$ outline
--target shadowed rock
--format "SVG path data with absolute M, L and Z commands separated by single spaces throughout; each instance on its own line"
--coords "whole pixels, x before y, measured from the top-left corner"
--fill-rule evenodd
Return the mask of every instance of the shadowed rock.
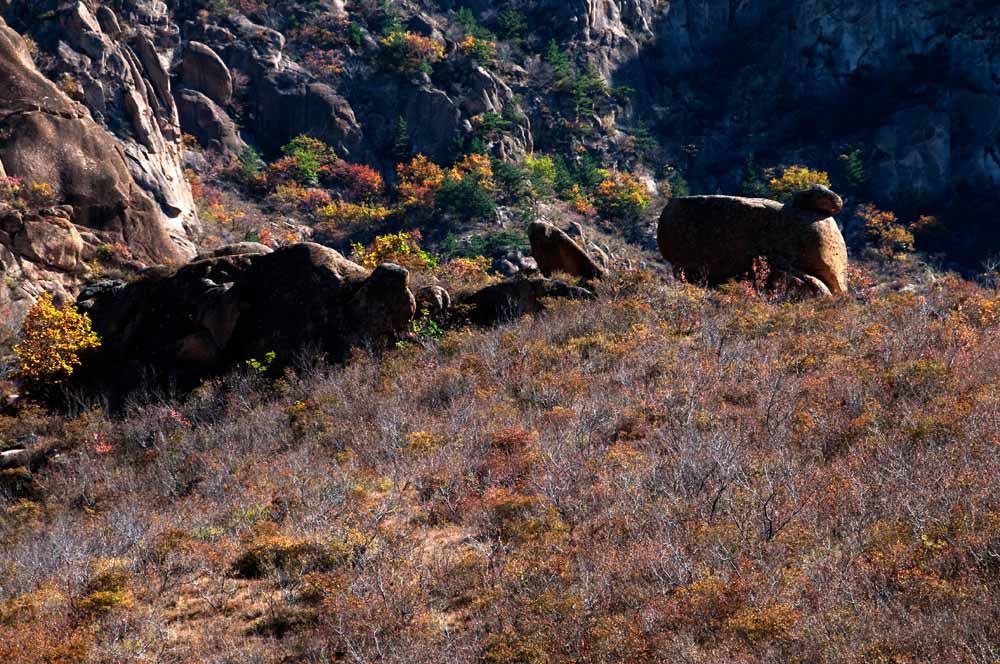
M 584 288 L 571 286 L 562 281 L 538 278 L 515 278 L 489 286 L 462 299 L 457 307 L 463 309 L 469 320 L 478 325 L 486 326 L 514 319 L 529 313 L 537 313 L 545 309 L 544 298 L 594 299 L 594 293 Z
M 214 254 L 173 271 L 162 267 L 145 271 L 142 278 L 133 283 L 105 282 L 83 291 L 77 305 L 87 311 L 105 343 L 80 380 L 110 385 L 126 392 L 143 384 L 191 386 L 201 378 L 274 351 L 280 363 L 288 363 L 302 349 L 318 350 L 339 361 L 354 347 L 387 345 L 406 332 L 416 309 L 407 271 L 393 264 L 382 264 L 372 274 L 333 250 L 316 244 L 302 243 L 267 252 L 248 244 L 215 250 Z
M 606 270 L 599 265 L 566 233 L 552 225 L 541 221 L 535 221 L 528 227 L 528 235 L 533 256 L 537 262 L 539 270 L 547 276 L 559 271 L 588 281 L 599 280 L 606 275 Z

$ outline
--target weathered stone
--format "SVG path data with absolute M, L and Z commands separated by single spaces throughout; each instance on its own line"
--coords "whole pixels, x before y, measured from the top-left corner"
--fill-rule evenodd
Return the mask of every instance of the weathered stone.
M 105 241 L 124 243 L 137 256 L 152 262 L 181 261 L 187 256 L 187 249 L 174 241 L 164 224 L 155 203 L 137 186 L 114 138 L 95 124 L 85 109 L 71 100 L 35 68 L 20 37 L 0 19 L 0 86 L 5 92 L 0 98 L 0 130 L 6 137 L 0 147 L 0 157 L 8 174 L 25 180 L 50 183 L 57 198 L 72 206 L 74 224 L 94 229 Z
M 547 276 L 557 273 L 563 273 L 587 280 L 595 280 L 603 278 L 606 274 L 606 270 L 599 265 L 568 235 L 554 226 L 545 222 L 535 221 L 528 227 L 528 235 L 531 245 L 532 253 L 542 273 Z
M 816 184 L 809 188 L 794 195 L 792 202 L 793 207 L 808 212 L 820 212 L 832 216 L 840 213 L 843 208 L 843 201 L 839 195 L 823 185 Z
M 185 48 L 181 59 L 175 68 L 175 72 L 182 87 L 186 87 L 200 92 L 219 105 L 226 106 L 232 101 L 233 81 L 230 71 L 218 54 L 208 46 L 199 42 L 191 41 Z
M 845 243 L 836 222 L 824 212 L 811 212 L 772 201 L 724 196 L 697 196 L 671 199 L 661 217 L 658 230 L 658 242 L 662 255 L 673 264 L 675 273 L 695 282 L 702 280 L 715 284 L 751 275 L 757 258 L 765 257 L 771 270 L 811 276 L 819 280 L 834 294 L 847 293 L 847 252 Z
M 183 131 L 196 137 L 201 145 L 208 149 L 213 149 L 223 155 L 232 156 L 241 154 L 247 146 L 239 136 L 236 126 L 223 109 L 205 95 L 195 90 L 183 89 L 174 93 L 179 115 L 180 125 Z

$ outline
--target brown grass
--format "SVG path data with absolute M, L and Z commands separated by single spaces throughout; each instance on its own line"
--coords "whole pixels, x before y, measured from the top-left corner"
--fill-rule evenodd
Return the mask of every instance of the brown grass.
M 183 400 L 136 405 L 125 417 L 110 419 L 92 408 L 72 419 L 37 411 L 0 421 L 4 441 L 32 434 L 63 454 L 33 474 L 35 494 L 7 495 L 0 514 L 0 661 L 325 662 L 996 662 L 1000 655 L 1000 441 L 998 294 L 950 276 L 920 283 L 911 294 L 876 288 L 840 301 L 773 302 L 743 287 L 718 294 L 629 272 L 606 285 L 600 301 L 556 303 L 544 316 L 485 331 L 459 330 L 426 347 L 411 346 L 377 358 L 360 354 L 340 369 L 309 362 L 301 373 L 269 384 L 245 374 L 207 385 Z M 80 605 L 95 589 L 94 571 L 110 559 L 122 566 L 113 588 L 128 600 L 95 612 Z M 248 556 L 255 556 L 253 574 L 239 573 Z

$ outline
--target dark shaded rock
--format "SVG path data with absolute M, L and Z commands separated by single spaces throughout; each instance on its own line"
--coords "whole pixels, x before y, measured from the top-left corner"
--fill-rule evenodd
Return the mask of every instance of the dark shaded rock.
M 425 309 L 432 314 L 440 314 L 448 311 L 451 307 L 451 297 L 447 290 L 440 286 L 432 285 L 420 289 L 416 295 L 417 310 L 421 311 Z
M 391 342 L 406 332 L 415 310 L 415 300 L 408 286 L 408 271 L 396 265 L 382 264 L 371 274 L 332 249 L 306 242 L 266 252 L 250 243 L 222 248 L 217 256 L 205 257 L 176 270 L 146 270 L 140 280 L 127 284 L 109 282 L 88 288 L 80 295 L 79 306 L 89 312 L 95 329 L 106 343 L 81 375 L 81 382 L 109 384 L 124 392 L 146 384 L 190 386 L 200 379 L 273 351 L 281 364 L 292 361 L 299 350 L 308 349 L 323 352 L 335 360 L 343 359 L 351 348 L 358 345 L 377 347 Z
M 240 155 L 247 146 L 240 137 L 235 124 L 221 107 L 203 94 L 195 90 L 183 89 L 175 92 L 174 96 L 178 110 L 180 125 L 183 131 L 196 137 L 203 147 L 214 150 L 226 156 Z
M 515 319 L 526 314 L 544 311 L 544 298 L 594 299 L 594 293 L 584 288 L 571 286 L 562 281 L 539 278 L 528 279 L 514 278 L 492 285 L 463 298 L 455 308 L 461 307 L 469 320 L 478 325 L 488 326 L 501 322 Z
M 772 201 L 724 196 L 698 196 L 672 199 L 662 213 L 658 230 L 658 242 L 662 255 L 673 264 L 675 274 L 696 282 L 703 280 L 713 285 L 752 274 L 755 258 L 766 258 L 771 269 L 788 273 L 793 276 L 811 276 L 822 282 L 832 294 L 847 293 L 847 249 L 836 222 L 824 212 L 811 212 Z M 820 191 L 806 199 L 811 204 L 832 206 L 832 201 Z
M 326 84 L 312 81 L 308 75 L 296 68 L 270 69 L 258 60 L 252 63 L 251 82 L 247 91 L 248 125 L 265 154 L 277 154 L 281 148 L 297 135 L 306 134 L 319 138 L 335 148 L 337 153 L 352 161 L 364 161 L 366 154 L 364 134 L 350 104 Z
M 105 5 L 100 5 L 96 11 L 96 18 L 103 32 L 113 39 L 117 39 L 121 34 L 121 29 L 117 17 L 113 11 Z
M 605 269 L 600 266 L 571 238 L 563 231 L 546 222 L 536 221 L 528 227 L 528 236 L 531 244 L 532 254 L 538 265 L 538 269 L 546 276 L 559 272 L 590 281 L 602 279 L 606 274 Z

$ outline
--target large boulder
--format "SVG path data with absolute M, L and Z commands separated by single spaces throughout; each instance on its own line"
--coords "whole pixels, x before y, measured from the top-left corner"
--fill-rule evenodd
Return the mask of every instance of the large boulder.
M 175 72 L 182 86 L 199 91 L 221 106 L 226 106 L 232 101 L 233 81 L 230 71 L 219 55 L 210 47 L 200 42 L 192 41 L 186 47 L 180 60 L 175 68 Z
M 334 250 L 312 243 L 295 244 L 269 252 L 254 244 L 244 243 L 221 249 L 179 269 L 153 268 L 133 283 L 104 282 L 82 292 L 77 305 L 88 313 L 105 344 L 79 379 L 127 391 L 149 384 L 186 386 L 252 358 L 261 359 L 273 351 L 281 364 L 292 361 L 301 349 L 323 352 L 335 360 L 343 359 L 353 346 L 381 346 L 406 333 L 416 308 L 406 269 L 385 263 L 371 273 Z
M 771 269 L 813 286 L 815 291 L 842 294 L 847 292 L 846 270 L 848 262 L 846 243 L 832 216 L 842 208 L 841 198 L 823 186 L 796 196 L 787 206 L 771 200 L 720 196 L 697 196 L 672 199 L 662 213 L 658 230 L 658 242 L 661 253 L 673 266 L 675 273 L 694 281 L 705 281 L 713 285 L 749 275 L 753 271 L 755 259 L 766 258 Z
M 225 156 L 240 155 L 247 146 L 240 137 L 235 124 L 225 111 L 207 96 L 195 90 L 181 89 L 174 93 L 181 127 L 184 132 L 195 136 L 203 147 L 214 150 Z
M 595 262 L 569 235 L 549 223 L 536 221 L 529 226 L 528 233 L 532 254 L 538 265 L 539 270 L 547 276 L 557 273 L 563 273 L 589 281 L 602 279 L 606 274 L 606 270 Z

